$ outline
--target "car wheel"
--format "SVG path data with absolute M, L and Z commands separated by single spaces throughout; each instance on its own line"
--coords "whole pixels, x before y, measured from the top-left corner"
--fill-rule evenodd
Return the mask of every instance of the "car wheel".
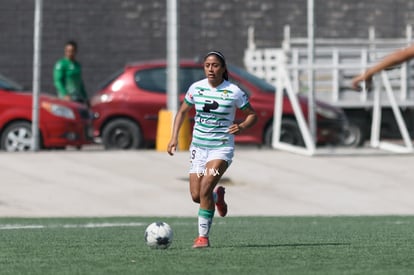
M 350 119 L 348 128 L 345 131 L 343 142 L 343 145 L 347 147 L 360 147 L 364 144 L 366 137 L 364 130 L 363 124 L 359 122 L 353 121 L 352 122 Z
M 304 147 L 304 141 L 301 134 L 298 124 L 292 119 L 282 119 L 282 124 L 280 136 L 280 141 L 286 143 L 293 145 L 300 146 Z M 267 128 L 264 135 L 264 142 L 265 146 L 270 147 L 271 147 L 272 143 L 273 129 L 273 124 L 271 123 Z
M 18 122 L 14 122 L 5 128 L 1 137 L 1 142 L 0 146 L 2 150 L 13 152 L 14 151 L 27 151 L 31 150 L 32 132 L 31 123 L 22 121 Z
M 113 120 L 106 125 L 102 132 L 102 139 L 105 149 L 136 149 L 141 147 L 142 143 L 142 136 L 141 131 L 138 125 L 130 120 L 121 118 Z

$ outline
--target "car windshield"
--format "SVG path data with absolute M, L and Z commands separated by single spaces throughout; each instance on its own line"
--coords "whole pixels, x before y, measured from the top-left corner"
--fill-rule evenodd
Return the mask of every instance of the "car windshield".
M 23 89 L 23 87 L 15 82 L 11 80 L 0 74 L 0 89 L 12 91 L 22 91 Z
M 264 80 L 248 72 L 241 68 L 229 64 L 228 67 L 231 72 L 233 72 L 254 85 L 264 92 L 273 93 L 275 93 L 275 87 Z
M 124 72 L 124 68 L 122 68 L 114 73 L 105 80 L 100 84 L 98 86 L 98 91 L 105 89 L 109 84 L 110 84 Z
M 157 93 L 166 93 L 167 89 L 167 78 L 166 67 L 160 68 L 155 68 L 140 70 L 135 73 L 135 81 L 137 86 L 145 90 Z M 180 93 L 186 93 L 191 84 L 205 77 L 203 69 L 199 67 L 181 67 L 179 74 L 179 89 Z

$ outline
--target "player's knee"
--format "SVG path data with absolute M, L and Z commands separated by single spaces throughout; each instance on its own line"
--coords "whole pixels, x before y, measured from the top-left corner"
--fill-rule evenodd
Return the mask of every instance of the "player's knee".
M 195 192 L 191 192 L 191 195 L 193 202 L 198 203 L 200 203 L 200 194 Z

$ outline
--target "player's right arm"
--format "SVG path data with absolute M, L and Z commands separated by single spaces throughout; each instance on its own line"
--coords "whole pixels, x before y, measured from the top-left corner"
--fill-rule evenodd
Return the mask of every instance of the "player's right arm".
M 195 87 L 197 82 L 191 85 L 185 95 L 184 100 L 181 105 L 174 119 L 172 134 L 170 141 L 167 147 L 167 150 L 168 154 L 173 155 L 177 148 L 178 142 L 178 137 L 179 131 L 183 122 L 186 117 L 189 110 L 193 107 L 195 103 L 193 95 L 195 91 L 194 87 Z
M 190 104 L 186 101 L 184 101 L 181 105 L 175 117 L 173 126 L 172 135 L 169 143 L 167 149 L 168 154 L 173 155 L 176 150 L 178 143 L 178 137 L 179 131 L 183 122 L 186 117 L 188 112 L 193 106 L 194 105 Z
M 55 64 L 53 73 L 54 85 L 56 89 L 59 96 L 59 97 L 63 98 L 67 96 L 68 96 L 67 90 L 66 90 L 64 81 L 65 75 L 64 61 L 60 60 Z

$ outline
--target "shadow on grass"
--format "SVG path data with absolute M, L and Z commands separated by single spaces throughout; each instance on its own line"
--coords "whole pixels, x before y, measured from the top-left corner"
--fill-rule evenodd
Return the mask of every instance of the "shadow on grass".
M 244 244 L 230 245 L 226 245 L 220 246 L 222 249 L 223 248 L 266 248 L 287 247 L 313 247 L 334 246 L 349 246 L 352 244 L 350 243 L 300 243 L 296 244 Z

